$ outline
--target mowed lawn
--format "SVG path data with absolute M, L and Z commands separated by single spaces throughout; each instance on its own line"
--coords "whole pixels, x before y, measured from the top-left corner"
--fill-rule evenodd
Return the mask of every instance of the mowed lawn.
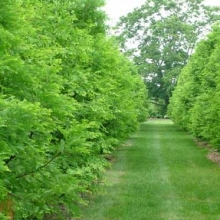
M 96 196 L 92 198 L 89 206 L 83 210 L 84 220 L 216 220 L 220 219 L 220 166 L 208 160 L 206 157 L 208 150 L 197 146 L 190 135 L 177 129 L 170 120 L 151 120 L 141 125 L 140 130 L 129 139 L 125 145 L 117 150 L 112 167 L 106 174 L 108 185 L 100 188 Z

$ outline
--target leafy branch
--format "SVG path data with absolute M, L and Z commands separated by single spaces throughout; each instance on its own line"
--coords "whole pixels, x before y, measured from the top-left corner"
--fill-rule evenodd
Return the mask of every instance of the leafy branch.
M 43 165 L 39 167 L 35 170 L 24 174 L 22 174 L 16 177 L 16 179 L 22 178 L 29 175 L 33 174 L 44 168 L 48 165 L 62 153 L 60 152 L 59 152 L 55 155 L 48 161 Z

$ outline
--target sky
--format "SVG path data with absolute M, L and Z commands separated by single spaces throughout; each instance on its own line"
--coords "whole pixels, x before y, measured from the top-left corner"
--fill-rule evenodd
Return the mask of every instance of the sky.
M 145 0 L 104 0 L 106 1 L 106 5 L 104 8 L 110 20 L 108 23 L 111 25 L 115 24 L 119 19 L 119 17 L 123 16 L 132 11 L 133 11 L 133 9 L 142 5 L 143 3 L 144 5 Z M 204 3 L 208 5 L 216 5 L 220 6 L 220 0 L 204 0 Z

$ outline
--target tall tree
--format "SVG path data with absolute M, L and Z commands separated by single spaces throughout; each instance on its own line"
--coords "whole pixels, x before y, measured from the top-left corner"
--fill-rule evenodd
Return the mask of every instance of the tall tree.
M 132 57 L 139 68 L 139 72 L 145 80 L 149 91 L 149 95 L 151 98 L 153 103 L 161 105 L 161 113 L 165 114 L 167 107 L 169 103 L 169 99 L 178 79 L 178 75 L 192 53 L 197 42 L 200 39 L 208 32 L 212 24 L 220 18 L 220 7 L 205 6 L 202 0 L 147 0 L 145 4 L 141 7 L 136 9 L 125 17 L 122 17 L 117 27 L 118 28 L 117 35 L 123 49 L 128 55 Z

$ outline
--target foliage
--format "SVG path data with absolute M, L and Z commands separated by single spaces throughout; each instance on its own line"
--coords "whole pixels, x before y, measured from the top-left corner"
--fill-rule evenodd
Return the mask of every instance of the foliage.
M 104 20 L 106 16 L 100 9 L 104 2 L 100 0 L 77 0 L 62 2 L 54 0 L 34 0 L 7 0 L 0 3 L 0 52 L 1 56 L 0 67 L 0 134 L 1 138 L 0 163 L 0 204 L 4 204 L 8 198 L 12 198 L 14 213 L 14 219 L 43 219 L 46 215 L 57 214 L 61 220 L 65 213 L 69 216 L 78 216 L 78 206 L 85 204 L 85 195 L 91 193 L 107 163 L 105 155 L 111 153 L 118 144 L 131 134 L 146 117 L 146 93 L 145 86 L 133 65 L 120 53 L 113 40 L 106 37 Z
M 181 74 L 176 88 L 173 94 L 169 108 L 170 113 L 174 121 L 181 126 L 189 130 L 197 137 L 210 142 L 215 146 L 219 147 L 220 145 L 219 127 L 220 119 L 219 110 L 220 106 L 219 99 L 219 89 L 220 85 L 219 70 L 220 38 L 219 39 L 220 30 L 219 25 L 215 25 L 212 32 L 207 39 L 200 42 L 188 64 Z
M 160 113 L 165 115 L 169 99 L 177 81 L 180 71 L 184 67 L 196 44 L 209 30 L 211 25 L 216 21 L 219 20 L 220 11 L 220 7 L 212 7 L 204 6 L 201 0 L 166 0 L 162 1 L 154 0 L 147 0 L 145 4 L 141 7 L 136 9 L 125 17 L 122 17 L 120 22 L 117 27 L 118 28 L 117 32 L 118 38 L 125 53 L 132 57 L 147 85 L 149 92 L 149 96 L 156 105 L 160 106 Z

